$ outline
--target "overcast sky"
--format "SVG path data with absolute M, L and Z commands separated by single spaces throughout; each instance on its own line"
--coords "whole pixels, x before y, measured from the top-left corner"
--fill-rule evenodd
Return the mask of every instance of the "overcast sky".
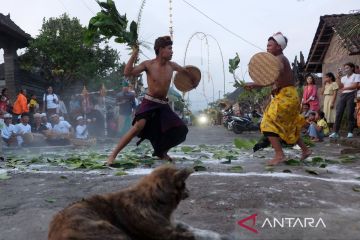
M 196 90 L 191 91 L 189 96 L 193 110 L 198 110 L 206 107 L 207 103 L 217 99 L 223 95 L 224 83 L 226 92 L 233 91 L 233 77 L 228 71 L 228 59 L 234 57 L 237 51 L 241 57 L 241 66 L 237 73 L 241 77 L 245 77 L 246 82 L 251 80 L 246 73 L 248 63 L 251 56 L 260 51 L 266 49 L 267 38 L 274 33 L 280 31 L 290 40 L 284 52 L 291 62 L 302 50 L 306 60 L 321 15 L 348 13 L 352 10 L 360 9 L 360 0 L 260 0 L 256 1 L 232 0 L 213 1 L 209 0 L 172 0 L 173 10 L 172 8 L 174 35 L 174 53 L 173 60 L 183 65 L 186 48 L 190 38 L 196 31 L 211 35 L 207 43 L 199 33 L 191 39 L 184 63 L 198 66 L 203 72 L 202 81 Z M 41 27 L 43 18 L 57 17 L 65 12 L 72 17 L 78 17 L 82 25 L 87 25 L 89 20 L 100 9 L 94 0 L 0 0 L 0 12 L 6 15 L 10 13 L 12 19 L 16 24 L 33 37 L 37 36 Z M 147 0 L 144 6 L 140 26 L 140 39 L 151 43 L 158 37 L 169 34 L 169 0 Z M 136 20 L 142 0 L 115 0 L 118 11 L 122 14 L 126 13 L 129 20 Z M 128 58 L 128 51 L 117 43 L 111 45 L 121 51 L 121 60 L 125 62 Z M 152 50 L 142 49 L 145 55 L 150 58 L 156 56 Z M 219 46 L 223 55 L 225 67 L 225 82 L 223 76 L 223 66 Z M 0 50 L 0 62 L 3 62 L 2 50 Z M 146 56 L 141 56 L 141 60 L 146 60 Z

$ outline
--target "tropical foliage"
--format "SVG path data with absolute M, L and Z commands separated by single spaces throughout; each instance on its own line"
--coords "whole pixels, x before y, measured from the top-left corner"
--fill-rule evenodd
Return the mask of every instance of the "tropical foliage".
M 108 39 L 115 37 L 115 42 L 120 43 L 126 43 L 129 47 L 134 48 L 138 48 L 138 42 L 137 23 L 134 21 L 131 22 L 129 31 L 127 31 L 127 27 L 128 21 L 126 15 L 121 15 L 117 10 L 114 1 L 108 0 L 104 2 L 97 1 L 102 10 L 90 19 L 88 28 L 86 32 L 85 39 L 86 44 L 92 44 L 100 40 L 104 37 Z
M 109 74 L 119 69 L 119 55 L 117 51 L 106 45 L 102 47 L 97 44 L 86 46 L 83 41 L 86 29 L 82 26 L 77 18 L 70 19 L 68 15 L 64 14 L 57 18 L 44 19 L 42 27 L 38 36 L 29 42 L 30 44 L 24 55 L 20 59 L 22 68 L 34 72 L 38 72 L 47 80 L 49 84 L 59 86 L 58 91 L 62 91 L 67 88 L 79 82 L 87 85 L 91 82 L 99 82 L 109 76 Z

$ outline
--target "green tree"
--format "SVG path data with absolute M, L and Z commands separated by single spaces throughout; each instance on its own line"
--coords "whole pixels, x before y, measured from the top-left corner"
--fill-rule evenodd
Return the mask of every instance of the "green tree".
M 40 72 L 49 84 L 58 86 L 60 93 L 76 83 L 80 82 L 86 85 L 90 84 L 100 86 L 102 81 L 109 78 L 110 74 L 120 69 L 119 58 L 118 52 L 106 45 L 100 48 L 99 41 L 89 46 L 84 44 L 84 39 L 86 28 L 82 26 L 77 18 L 70 19 L 68 15 L 64 14 L 57 18 L 43 19 L 43 24 L 40 33 L 37 37 L 30 41 L 30 44 L 25 53 L 20 59 L 21 66 L 27 70 Z
M 249 91 L 245 90 L 239 95 L 238 102 L 243 109 L 243 111 L 248 112 L 251 110 L 260 110 L 263 112 L 268 103 L 270 99 L 271 91 L 271 87 L 265 87 L 260 89 L 256 89 Z

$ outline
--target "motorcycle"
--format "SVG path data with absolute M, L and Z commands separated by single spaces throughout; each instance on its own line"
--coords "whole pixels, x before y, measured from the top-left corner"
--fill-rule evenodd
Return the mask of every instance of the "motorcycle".
M 241 117 L 233 117 L 234 122 L 232 124 L 232 128 L 235 133 L 238 134 L 242 133 L 244 131 L 256 131 L 260 130 L 260 124 L 262 116 L 262 115 L 254 110 L 251 113 L 245 114 Z M 257 121 L 254 120 L 257 119 Z
M 229 124 L 232 120 L 231 118 L 233 115 L 233 111 L 231 108 L 225 111 L 223 111 L 223 125 L 226 129 L 230 130 L 232 129 L 230 129 L 229 129 Z M 231 125 L 230 127 L 231 128 Z

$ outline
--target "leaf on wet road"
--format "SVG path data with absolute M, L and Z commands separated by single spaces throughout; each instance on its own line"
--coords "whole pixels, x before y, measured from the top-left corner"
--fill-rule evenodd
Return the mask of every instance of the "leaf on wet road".
M 5 173 L 0 173 L 0 180 L 6 180 L 11 178 L 11 176 L 7 175 L 6 171 Z
M 53 203 L 57 201 L 56 200 L 52 198 L 49 198 L 44 200 L 49 203 Z
M 286 165 L 295 166 L 300 166 L 301 164 L 302 163 L 298 160 L 292 159 L 290 159 L 286 161 L 285 162 Z
M 239 165 L 238 166 L 234 166 L 230 168 L 229 169 L 230 172 L 238 173 L 243 172 L 243 167 Z

